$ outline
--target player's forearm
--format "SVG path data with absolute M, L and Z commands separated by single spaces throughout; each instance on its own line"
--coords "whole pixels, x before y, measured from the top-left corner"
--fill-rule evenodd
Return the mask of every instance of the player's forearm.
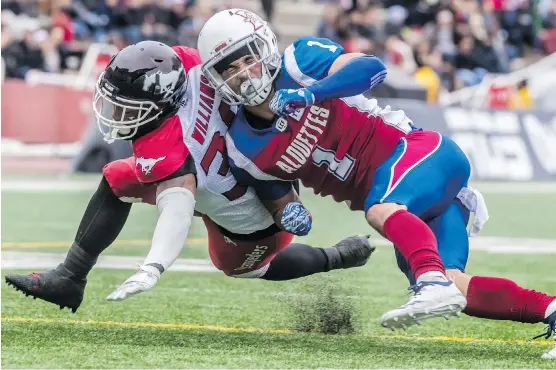
M 157 200 L 157 205 L 159 212 L 159 216 L 152 240 L 152 246 L 145 260 L 144 264 L 154 266 L 162 272 L 168 269 L 176 260 L 184 246 L 192 221 L 195 204 L 194 194 L 189 190 L 181 187 L 173 187 L 165 190 L 158 195 Z
M 357 58 L 352 59 L 332 74 L 319 81 L 318 81 L 306 88 L 313 94 L 316 103 L 327 100 L 352 96 L 360 94 L 375 87 L 385 79 L 387 74 L 385 65 L 377 58 L 373 56 L 362 56 Z

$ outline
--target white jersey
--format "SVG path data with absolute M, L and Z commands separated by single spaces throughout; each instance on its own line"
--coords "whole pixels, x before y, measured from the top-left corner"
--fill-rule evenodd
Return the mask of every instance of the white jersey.
M 221 102 L 221 99 L 209 85 L 198 65 L 188 71 L 187 92 L 183 105 L 177 113 L 182 126 L 184 140 L 195 162 L 197 174 L 196 211 L 206 215 L 217 224 L 231 232 L 239 234 L 247 234 L 268 228 L 274 223 L 273 218 L 258 198 L 253 188 L 240 186 L 229 169 L 225 144 L 225 137 L 228 127 L 224 120 L 229 115 L 234 115 L 229 106 Z

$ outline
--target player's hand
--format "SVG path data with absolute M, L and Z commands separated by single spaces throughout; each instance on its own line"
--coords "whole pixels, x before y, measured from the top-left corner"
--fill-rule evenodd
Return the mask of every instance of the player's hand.
M 298 109 L 313 105 L 315 101 L 314 95 L 306 88 L 299 89 L 283 89 L 277 90 L 269 105 L 269 107 L 273 112 L 279 116 L 290 114 L 294 112 Z
M 308 234 L 311 229 L 312 225 L 312 220 L 311 216 L 309 212 L 301 203 L 296 202 L 292 202 L 287 204 L 283 211 L 281 221 L 282 225 L 286 231 L 298 236 L 304 236 Z
M 145 265 L 141 267 L 139 271 L 129 278 L 111 293 L 111 294 L 105 298 L 110 301 L 120 301 L 139 293 L 151 290 L 157 283 L 160 277 L 160 271 L 154 266 Z

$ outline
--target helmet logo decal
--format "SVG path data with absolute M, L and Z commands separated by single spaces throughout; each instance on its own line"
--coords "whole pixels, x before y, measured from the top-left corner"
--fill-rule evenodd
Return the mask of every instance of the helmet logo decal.
M 252 24 L 255 32 L 256 31 L 257 31 L 265 26 L 264 21 L 259 17 L 255 14 L 249 11 L 243 10 L 245 9 L 241 9 L 237 11 L 234 14 L 244 18 L 244 21 Z
M 164 160 L 167 157 L 165 156 L 157 158 L 148 158 L 140 157 L 136 158 L 136 166 L 140 164 L 141 168 L 145 175 L 149 175 L 152 171 L 152 168 L 160 161 Z
M 224 41 L 218 44 L 217 45 L 214 50 L 214 52 L 218 52 L 224 48 L 228 45 L 228 42 L 226 41 Z
M 161 71 L 157 71 L 156 73 L 145 76 L 145 79 L 143 85 L 143 90 L 148 91 L 154 86 L 155 88 L 158 86 L 160 90 L 155 92 L 162 94 L 165 99 L 171 96 L 174 92 L 177 83 L 183 70 L 183 67 L 180 67 L 180 69 L 171 71 L 167 73 L 162 73 Z

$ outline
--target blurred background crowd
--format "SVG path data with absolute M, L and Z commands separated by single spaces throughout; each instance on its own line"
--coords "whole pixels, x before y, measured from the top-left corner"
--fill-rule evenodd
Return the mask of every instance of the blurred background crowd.
M 155 39 L 171 45 L 181 44 L 191 46 L 195 45 L 198 32 L 204 21 L 210 17 L 212 13 L 208 8 L 196 7 L 196 0 L 2 0 L 2 53 L 6 77 L 24 78 L 27 72 L 34 69 L 50 72 L 67 73 L 78 69 L 84 54 L 91 43 L 109 43 L 119 48 L 146 39 Z
M 343 7 L 332 0 L 328 5 L 316 34 L 339 41 L 349 51 L 360 51 L 381 56 L 387 63 L 398 66 L 424 84 L 430 86 L 436 85 L 449 91 L 478 84 L 487 73 L 508 73 L 556 51 L 556 0 L 388 0 L 384 1 L 352 1 L 342 2 Z M 521 87 L 526 87 L 526 81 L 522 82 Z
M 14 158 L 31 157 L 30 144 L 45 144 L 44 148 L 35 147 L 37 156 L 74 157 L 71 168 L 83 170 L 84 163 L 97 170 L 109 160 L 120 158 L 130 149 L 122 145 L 105 145 L 100 136 L 90 109 L 91 97 L 97 77 L 117 50 L 144 39 L 154 39 L 168 44 L 195 47 L 198 34 L 204 23 L 215 11 L 236 7 L 253 10 L 269 21 L 277 35 L 281 50 L 299 36 L 310 35 L 329 38 L 343 45 L 347 52 L 359 51 L 376 55 L 386 63 L 389 76 L 383 84 L 369 93 L 381 99 L 394 99 L 386 103 L 405 109 L 435 102 L 438 114 L 432 124 L 443 126 L 442 107 L 455 106 L 504 110 L 527 110 L 555 118 L 556 50 L 556 0 L 1 0 L 1 34 L 2 114 L 2 140 L 3 168 L 8 165 L 6 152 Z M 28 160 L 38 169 L 48 168 L 47 164 L 35 160 Z M 15 160 L 10 168 L 18 169 L 22 164 Z M 33 101 L 33 109 L 19 102 Z M 430 110 L 426 120 L 432 120 Z
M 428 88 L 428 100 L 435 102 L 439 90 L 450 91 L 480 83 L 487 73 L 507 73 L 535 61 L 541 56 L 556 51 L 556 0 L 321 0 L 316 3 L 325 3 L 320 22 L 314 31 L 315 35 L 329 38 L 342 44 L 347 51 L 360 51 L 380 56 L 388 65 L 396 65 Z M 143 39 L 155 39 L 171 45 L 179 44 L 194 47 L 200 27 L 214 12 L 225 7 L 241 6 L 230 0 L 205 3 L 201 0 L 2 0 L 2 77 L 23 78 L 32 70 L 60 73 L 73 73 L 79 69 L 84 54 L 91 43 L 109 43 L 119 48 Z M 280 1 L 261 0 L 262 15 L 272 23 L 274 9 L 280 6 Z M 526 88 L 527 80 L 519 86 Z

